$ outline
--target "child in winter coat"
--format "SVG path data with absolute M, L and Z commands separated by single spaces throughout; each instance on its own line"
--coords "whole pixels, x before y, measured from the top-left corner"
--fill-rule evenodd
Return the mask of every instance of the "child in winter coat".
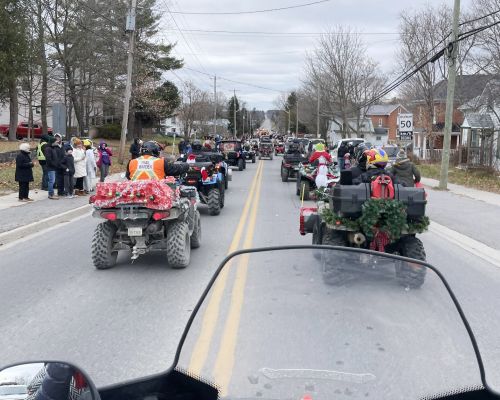
M 73 155 L 73 151 L 72 147 L 68 145 L 65 149 L 65 155 L 61 163 L 62 168 L 63 166 L 64 172 L 64 190 L 66 198 L 74 198 L 73 189 L 73 181 L 75 172 L 75 168 Z
M 86 170 L 87 174 L 85 180 L 85 189 L 86 193 L 94 192 L 94 183 L 96 176 L 96 172 L 97 166 L 94 153 L 94 150 L 92 146 L 92 142 L 86 138 L 83 143 L 85 147 Z
M 29 198 L 29 183 L 33 181 L 33 173 L 32 169 L 34 165 L 32 161 L 30 156 L 31 152 L 30 147 L 28 143 L 22 143 L 20 146 L 20 151 L 16 158 L 16 162 L 15 179 L 19 185 L 19 201 L 24 202 L 32 201 L 34 200 Z
M 99 158 L 97 164 L 100 170 L 100 182 L 104 182 L 106 177 L 109 173 L 109 169 L 111 165 L 112 152 L 105 142 L 101 142 L 98 150 Z

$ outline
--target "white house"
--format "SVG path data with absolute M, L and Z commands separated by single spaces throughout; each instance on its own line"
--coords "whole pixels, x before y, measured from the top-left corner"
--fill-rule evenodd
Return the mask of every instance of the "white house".
M 358 127 L 358 118 L 348 118 L 347 122 L 351 130 L 351 136 L 361 138 L 375 146 L 381 146 L 387 144 L 388 138 L 388 131 L 385 129 L 374 128 L 372 119 L 367 117 L 367 118 L 360 119 Z M 342 131 L 340 124 L 330 119 L 327 133 L 330 143 L 334 143 L 343 138 L 340 132 Z

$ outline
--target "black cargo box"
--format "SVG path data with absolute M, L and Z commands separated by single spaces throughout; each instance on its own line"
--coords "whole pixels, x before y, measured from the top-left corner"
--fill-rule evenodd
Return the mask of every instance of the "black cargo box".
M 356 185 L 334 185 L 332 196 L 330 199 L 330 207 L 334 212 L 339 213 L 343 216 L 354 218 L 360 217 L 362 213 L 362 206 L 370 197 L 370 185 L 367 183 L 363 183 Z
M 400 201 L 406 205 L 407 209 L 407 214 L 409 219 L 417 219 L 421 217 L 425 216 L 425 208 L 427 202 L 425 198 L 425 192 L 423 188 L 410 187 L 406 187 L 402 185 L 397 184 L 394 185 L 395 191 L 395 199 Z

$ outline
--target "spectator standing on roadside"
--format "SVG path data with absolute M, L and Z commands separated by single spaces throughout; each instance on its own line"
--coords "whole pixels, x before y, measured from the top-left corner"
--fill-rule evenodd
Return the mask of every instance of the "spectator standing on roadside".
M 62 196 L 65 194 L 64 189 L 64 168 L 60 165 L 65 156 L 65 152 L 62 141 L 62 137 L 58 132 L 54 136 L 56 140 L 54 148 L 55 152 L 55 162 L 57 163 L 56 176 L 56 183 L 58 192 L 58 196 Z
M 131 145 L 129 151 L 131 155 L 131 159 L 134 159 L 139 157 L 140 155 L 140 153 L 142 142 L 143 141 L 138 138 L 135 138 L 133 143 Z
M 74 162 L 74 178 L 76 179 L 75 186 L 75 195 L 82 196 L 86 195 L 84 188 L 84 180 L 87 174 L 86 161 L 86 154 L 85 150 L 83 146 L 83 142 L 79 139 L 75 139 L 74 142 L 73 156 Z
M 185 139 L 180 139 L 182 140 L 178 143 L 178 147 L 179 155 L 183 155 L 185 150 L 185 144 L 186 144 L 184 140 Z
M 58 154 L 56 153 L 56 149 L 57 145 L 55 137 L 51 137 L 47 145 L 44 150 L 44 154 L 46 159 L 46 163 L 48 178 L 48 198 L 54 200 L 58 200 L 59 198 L 54 192 L 54 185 L 56 178 L 56 172 L 58 168 L 60 163 L 58 159 Z
M 66 198 L 74 198 L 73 191 L 73 182 L 75 171 L 75 165 L 73 153 L 73 148 L 68 143 L 65 147 L 65 156 L 61 163 L 64 170 L 64 190 Z
M 101 142 L 98 150 L 99 154 L 99 158 L 97 164 L 100 170 L 100 182 L 104 182 L 106 177 L 109 173 L 109 169 L 111 165 L 112 152 L 105 142 Z
M 49 135 L 42 135 L 39 143 L 37 147 L 37 158 L 43 172 L 41 186 L 41 190 L 46 191 L 48 190 L 48 171 L 46 165 L 46 160 L 44 152 L 47 145 L 49 143 L 50 137 Z
M 19 148 L 20 150 L 16 158 L 16 162 L 15 179 L 19 185 L 19 201 L 23 202 L 32 201 L 29 197 L 29 185 L 33 180 L 33 174 L 32 169 L 34 165 L 31 159 L 31 151 L 29 143 L 22 143 Z
M 344 157 L 347 152 L 348 154 L 348 147 L 346 142 L 342 141 L 338 149 L 338 154 L 337 158 L 340 170 L 343 170 L 345 166 Z
M 94 149 L 92 147 L 92 142 L 86 138 L 83 143 L 86 150 L 85 152 L 86 158 L 85 156 L 86 162 L 86 172 L 87 172 L 84 183 L 85 183 L 85 189 L 86 193 L 91 193 L 94 189 L 94 183 L 96 176 L 96 172 L 97 166 L 94 153 Z

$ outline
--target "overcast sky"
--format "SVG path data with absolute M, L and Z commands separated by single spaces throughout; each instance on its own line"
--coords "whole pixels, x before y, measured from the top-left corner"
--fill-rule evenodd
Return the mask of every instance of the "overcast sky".
M 167 74 L 167 78 L 177 83 L 191 81 L 201 88 L 213 91 L 213 81 L 210 75 L 218 75 L 218 90 L 224 92 L 228 98 L 236 88 L 238 96 L 250 106 L 265 110 L 275 107 L 273 103 L 279 92 L 287 92 L 300 86 L 300 80 L 303 75 L 306 52 L 313 50 L 319 35 L 315 34 L 326 30 L 336 24 L 348 25 L 363 33 L 369 56 L 379 63 L 383 73 L 392 73 L 396 63 L 395 56 L 398 40 L 398 16 L 404 11 L 422 7 L 429 3 L 437 5 L 438 1 L 420 0 L 332 0 L 307 7 L 264 13 L 233 15 L 186 15 L 167 12 L 231 12 L 261 10 L 309 3 L 315 0 L 254 0 L 245 2 L 234 0 L 157 0 L 157 8 L 163 15 L 160 35 L 165 41 L 178 43 L 173 54 L 185 60 L 185 66 L 209 75 L 185 69 Z M 270 32 L 281 34 L 277 35 L 194 32 L 191 30 L 218 31 Z M 253 84 L 274 90 L 266 90 L 227 81 L 222 78 Z M 462 0 L 462 9 L 468 8 L 473 0 Z M 280 35 L 290 32 L 307 34 L 290 36 Z M 453 8 L 453 0 L 445 0 L 448 5 Z

